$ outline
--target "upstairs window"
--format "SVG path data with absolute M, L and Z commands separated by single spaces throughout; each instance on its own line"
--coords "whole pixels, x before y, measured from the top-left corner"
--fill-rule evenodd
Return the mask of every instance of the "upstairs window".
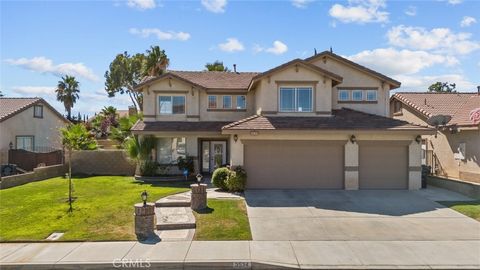
M 312 88 L 308 87 L 303 87 L 293 88 L 282 87 L 280 90 L 280 112 L 312 112 L 313 108 L 312 92 Z
M 43 118 L 43 106 L 41 105 L 34 105 L 34 118 Z
M 352 100 L 355 101 L 362 101 L 363 99 L 363 91 L 361 90 L 353 90 L 352 93 Z
M 236 97 L 236 109 L 246 109 L 246 96 L 242 95 Z
M 185 96 L 159 96 L 159 113 L 163 115 L 178 114 L 185 114 Z
M 217 96 L 208 96 L 208 108 L 211 109 L 216 109 L 217 107 Z
M 223 109 L 231 109 L 232 107 L 232 96 L 223 96 Z

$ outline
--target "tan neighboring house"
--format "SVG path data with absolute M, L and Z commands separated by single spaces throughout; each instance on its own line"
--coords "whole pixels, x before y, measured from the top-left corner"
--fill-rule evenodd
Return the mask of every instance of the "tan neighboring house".
M 390 98 L 390 109 L 393 117 L 397 119 L 407 121 L 411 123 L 422 125 L 432 122 L 432 117 L 438 117 L 438 115 L 443 115 L 450 119 L 446 124 L 439 127 L 438 132 L 434 135 L 423 136 L 423 144 L 422 163 L 428 165 L 432 166 L 432 172 L 437 175 L 471 181 L 480 183 L 480 136 L 479 123 L 475 124 L 470 118 L 470 112 L 475 109 L 480 108 L 480 93 L 409 93 L 397 93 Z
M 23 149 L 31 151 L 46 151 L 50 149 L 61 149 L 62 145 L 58 129 L 65 126 L 69 121 L 65 118 L 42 98 L 10 98 L 2 97 L 0 100 L 0 163 L 8 163 L 8 151 L 10 148 L 17 149 Z
M 159 138 L 154 158 L 161 164 L 174 163 L 177 157 L 187 155 L 194 157 L 196 170 L 207 175 L 220 165 L 243 166 L 248 174 L 247 189 L 317 188 L 322 189 L 419 189 L 421 185 L 421 135 L 433 134 L 433 129 L 389 118 L 389 106 L 390 90 L 400 87 L 400 82 L 350 61 L 331 52 L 326 51 L 306 59 L 296 59 L 264 72 L 235 72 L 169 71 L 160 76 L 147 78 L 135 88 L 144 94 L 144 120 L 136 123 L 132 132 L 141 135 L 153 135 Z

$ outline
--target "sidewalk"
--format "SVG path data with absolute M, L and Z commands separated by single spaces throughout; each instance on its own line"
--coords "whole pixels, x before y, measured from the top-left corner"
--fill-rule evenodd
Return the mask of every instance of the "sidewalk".
M 309 269 L 456 269 L 480 269 L 480 241 L 204 241 L 160 242 L 153 244 L 140 243 L 133 242 L 81 242 L 59 243 L 8 243 L 0 244 L 0 269 L 66 269 L 110 269 L 114 268 L 147 269 L 167 268 L 172 269 L 276 269 L 280 268 Z

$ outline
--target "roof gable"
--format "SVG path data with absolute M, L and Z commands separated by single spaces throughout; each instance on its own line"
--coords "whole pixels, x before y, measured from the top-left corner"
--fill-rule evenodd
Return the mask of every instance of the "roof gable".
M 330 58 L 336 60 L 353 68 L 369 75 L 377 78 L 384 81 L 394 87 L 392 89 L 400 87 L 401 83 L 394 79 L 366 67 L 341 56 L 329 51 L 325 51 L 320 53 L 304 59 L 306 62 L 311 63 L 316 60 L 320 58 Z
M 56 110 L 48 103 L 44 99 L 36 97 L 34 98 L 16 98 L 2 97 L 0 100 L 0 123 L 22 112 L 35 105 L 40 103 L 46 106 L 56 114 L 60 118 L 65 122 L 69 122 L 65 117 Z

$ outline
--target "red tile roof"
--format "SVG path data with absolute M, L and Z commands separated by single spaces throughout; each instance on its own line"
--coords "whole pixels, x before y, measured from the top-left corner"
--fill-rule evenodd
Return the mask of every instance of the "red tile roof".
M 137 89 L 145 85 L 161 79 L 171 77 L 183 80 L 199 87 L 207 89 L 223 89 L 228 90 L 230 89 L 235 90 L 239 89 L 246 90 L 251 82 L 252 78 L 260 73 L 254 72 L 231 72 L 209 71 L 180 71 L 171 70 L 157 77 L 145 77 L 140 84 L 136 86 Z
M 480 107 L 480 95 L 477 93 L 447 93 L 425 92 L 401 92 L 393 94 L 392 99 L 396 99 L 407 105 L 423 115 L 427 119 L 435 115 L 447 115 L 453 117 L 448 123 L 448 125 L 459 125 L 464 126 L 473 125 L 472 121 L 469 118 L 470 111 Z
M 432 129 L 422 126 L 411 124 L 404 121 L 394 119 L 343 108 L 339 110 L 333 110 L 331 117 L 318 117 L 272 116 L 266 116 L 256 115 L 227 125 L 222 128 L 224 130 L 396 130 L 413 130 L 421 132 L 424 131 L 432 131 Z

